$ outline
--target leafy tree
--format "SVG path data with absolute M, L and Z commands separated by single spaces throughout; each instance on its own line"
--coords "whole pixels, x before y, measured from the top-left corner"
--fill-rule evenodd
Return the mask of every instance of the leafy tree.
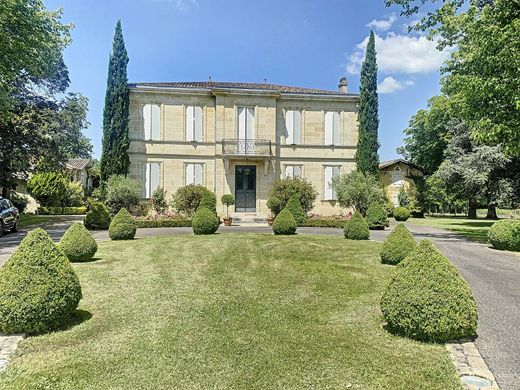
M 357 171 L 353 171 L 348 173 L 337 176 L 332 180 L 332 186 L 336 192 L 338 200 L 341 206 L 346 208 L 351 207 L 356 211 L 358 211 L 363 215 L 365 215 L 369 205 L 375 202 L 382 204 L 384 200 L 383 192 L 377 178 L 371 175 L 366 175 Z
M 379 163 L 378 150 L 379 146 L 378 139 L 378 128 L 379 124 L 378 111 L 377 78 L 377 65 L 376 60 L 375 37 L 373 31 L 371 31 L 367 47 L 364 61 L 362 65 L 360 79 L 360 95 L 358 119 L 359 124 L 358 133 L 358 143 L 356 153 L 356 158 L 357 168 L 360 172 L 377 176 L 379 172 Z
M 201 185 L 190 184 L 190 185 L 179 187 L 176 192 L 173 196 L 172 205 L 173 208 L 180 212 L 185 213 L 189 216 L 192 216 L 199 206 L 205 193 L 211 192 L 207 188 Z
M 129 117 L 129 93 L 127 75 L 127 65 L 129 60 L 125 47 L 120 20 L 116 25 L 112 52 L 110 56 L 109 63 L 106 93 L 105 98 L 105 105 L 103 115 L 103 128 L 102 153 L 100 165 L 101 177 L 101 182 L 104 183 L 111 175 L 126 175 L 129 170 L 130 161 L 127 152 L 129 145 L 128 127 Z
M 43 206 L 64 206 L 68 188 L 68 181 L 61 173 L 55 172 L 46 172 L 33 175 L 27 184 L 28 192 Z
M 106 189 L 106 204 L 112 213 L 116 213 L 123 208 L 130 210 L 136 207 L 139 203 L 141 199 L 141 185 L 139 181 L 122 175 L 114 175 L 109 178 Z
M 152 203 L 154 211 L 160 214 L 164 213 L 168 208 L 168 204 L 166 200 L 166 195 L 167 191 L 163 190 L 165 189 L 160 187 L 153 192 L 152 197 Z
M 278 198 L 280 205 L 276 208 L 281 211 L 287 204 L 292 195 L 297 195 L 298 198 L 305 214 L 309 213 L 313 208 L 317 195 L 317 191 L 311 182 L 304 178 L 296 177 L 292 178 L 288 177 L 276 181 L 269 194 L 269 198 Z M 277 214 L 276 210 L 271 209 L 273 213 Z

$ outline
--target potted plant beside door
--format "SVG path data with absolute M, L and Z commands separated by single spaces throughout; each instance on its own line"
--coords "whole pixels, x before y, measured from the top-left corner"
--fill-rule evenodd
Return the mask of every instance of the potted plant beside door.
M 229 218 L 229 206 L 235 204 L 235 199 L 233 195 L 231 194 L 224 194 L 221 198 L 221 200 L 222 204 L 226 206 L 226 218 L 224 218 L 224 222 L 225 226 L 231 226 L 232 224 L 233 218 Z

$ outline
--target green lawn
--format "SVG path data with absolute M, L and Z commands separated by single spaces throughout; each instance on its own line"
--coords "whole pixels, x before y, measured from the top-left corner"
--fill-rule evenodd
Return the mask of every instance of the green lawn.
M 460 234 L 471 240 L 486 243 L 488 242 L 487 235 L 489 228 L 496 221 L 477 219 L 477 220 L 458 217 L 427 217 L 425 218 L 412 218 L 408 220 L 408 222 L 419 225 L 429 226 L 449 230 Z
M 14 359 L 0 376 L 0 389 L 168 389 L 172 388 L 211 389 L 300 389 L 304 388 L 357 389 L 460 389 L 458 378 L 443 345 L 421 343 L 389 334 L 383 326 L 378 302 L 394 268 L 380 264 L 378 255 L 380 244 L 368 241 L 355 242 L 335 237 L 216 234 L 211 236 L 185 235 L 100 243 L 96 261 L 74 265 L 80 277 L 84 295 L 75 325 L 65 330 L 27 339 L 22 342 Z
M 56 220 L 58 219 L 47 216 L 43 216 L 30 214 L 21 214 L 20 217 L 20 222 L 19 226 L 24 227 L 36 224 L 47 222 L 51 220 Z

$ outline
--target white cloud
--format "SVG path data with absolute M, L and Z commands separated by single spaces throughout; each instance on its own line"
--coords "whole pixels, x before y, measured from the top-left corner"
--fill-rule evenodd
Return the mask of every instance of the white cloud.
M 384 19 L 378 20 L 374 19 L 369 23 L 366 26 L 374 29 L 380 31 L 385 31 L 389 30 L 397 19 L 396 13 L 392 13 L 392 14 L 388 16 L 388 19 Z
M 382 94 L 387 94 L 392 93 L 396 91 L 404 89 L 405 87 L 413 85 L 414 81 L 410 80 L 400 81 L 394 78 L 395 77 L 387 76 L 378 86 L 378 92 Z
M 417 36 L 397 34 L 390 32 L 385 37 L 375 36 L 378 68 L 382 73 L 402 73 L 409 74 L 428 73 L 437 71 L 444 61 L 449 57 L 450 49 L 446 49 L 442 51 L 437 50 L 437 40 L 428 40 L 426 36 Z M 349 57 L 346 69 L 348 73 L 353 74 L 359 73 L 368 41 L 368 36 L 360 43 L 359 43 Z

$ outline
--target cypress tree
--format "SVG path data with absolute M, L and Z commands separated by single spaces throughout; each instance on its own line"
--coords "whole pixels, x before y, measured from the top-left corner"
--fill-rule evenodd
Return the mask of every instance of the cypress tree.
M 116 25 L 112 51 L 109 60 L 107 83 L 103 116 L 103 129 L 102 154 L 100 163 L 101 179 L 102 183 L 105 183 L 111 175 L 117 174 L 126 175 L 129 170 L 130 161 L 127 152 L 129 145 L 128 127 L 129 119 L 129 93 L 127 75 L 127 71 L 128 57 L 124 42 L 120 19 Z
M 358 142 L 356 156 L 357 169 L 361 172 L 377 176 L 379 171 L 379 163 L 378 150 L 379 146 L 378 139 L 378 124 L 379 126 L 378 111 L 377 78 L 377 68 L 375 42 L 375 37 L 373 31 L 371 31 L 367 47 L 364 61 L 362 65 L 360 79 L 360 97 L 358 119 L 359 124 L 358 133 Z

